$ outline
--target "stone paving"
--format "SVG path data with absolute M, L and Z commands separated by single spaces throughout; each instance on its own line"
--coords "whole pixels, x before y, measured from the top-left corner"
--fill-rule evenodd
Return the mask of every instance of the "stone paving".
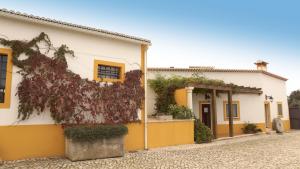
M 300 131 L 293 131 L 293 132 L 280 135 L 275 134 L 271 135 L 264 135 L 266 134 L 238 138 L 227 140 L 217 141 L 208 144 L 194 145 L 189 145 L 177 146 L 138 152 L 134 153 L 128 153 L 122 158 L 103 159 L 77 162 L 71 162 L 66 159 L 59 159 L 55 158 L 47 159 L 37 159 L 6 162 L 0 169 L 6 169 L 14 168 L 19 169 L 46 169 L 50 168 L 67 169 L 102 169 L 143 169 L 167 169 L 186 168 L 197 169 L 201 168 L 214 169 L 214 168 L 221 169 L 247 168 L 264 169 L 274 168 L 279 169 L 283 168 L 286 169 L 300 169 Z

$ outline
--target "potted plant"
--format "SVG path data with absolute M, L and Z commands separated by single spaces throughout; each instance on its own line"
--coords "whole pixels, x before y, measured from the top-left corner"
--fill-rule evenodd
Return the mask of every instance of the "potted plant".
M 83 126 L 70 126 L 64 128 L 65 142 L 65 156 L 72 161 L 85 160 L 106 158 L 115 157 L 120 157 L 124 155 L 124 137 L 128 132 L 128 128 L 124 125 L 95 125 L 89 126 L 85 125 Z

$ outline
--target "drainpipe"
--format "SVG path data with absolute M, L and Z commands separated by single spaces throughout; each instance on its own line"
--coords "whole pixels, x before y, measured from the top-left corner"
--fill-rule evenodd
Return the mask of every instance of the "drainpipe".
M 147 102 L 148 98 L 146 97 L 148 97 L 147 86 L 148 88 L 147 77 L 147 52 L 148 46 L 145 46 L 144 57 L 144 80 L 145 78 L 144 83 L 145 97 L 144 101 L 145 99 L 144 108 L 144 149 L 147 150 L 148 150 L 148 117 L 147 119 L 148 115 Z

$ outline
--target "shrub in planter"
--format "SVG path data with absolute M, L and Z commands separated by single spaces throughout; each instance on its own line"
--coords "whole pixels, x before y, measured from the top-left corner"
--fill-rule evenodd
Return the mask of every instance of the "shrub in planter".
M 168 114 L 172 115 L 174 119 L 191 119 L 193 118 L 193 114 L 191 110 L 188 108 L 184 106 L 172 105 L 170 105 L 169 108 Z
M 199 144 L 202 143 L 206 143 L 211 142 L 214 137 L 210 128 L 205 125 L 198 119 L 196 119 L 194 123 L 194 141 Z
M 242 129 L 245 134 L 252 134 L 260 132 L 262 132 L 262 130 L 258 128 L 257 129 L 257 125 L 252 123 L 246 123 Z
M 64 135 L 69 139 L 73 139 L 72 140 L 81 142 L 85 141 L 89 141 L 90 142 L 95 141 L 99 139 L 107 139 L 122 136 L 127 134 L 128 132 L 128 128 L 124 125 L 93 125 L 89 126 L 79 126 L 65 127 L 64 131 Z
M 104 158 L 115 157 L 120 157 L 124 155 L 124 137 L 128 132 L 128 128 L 124 125 L 95 125 L 91 126 L 74 126 L 64 128 L 64 132 L 66 139 L 66 147 L 65 152 L 66 156 L 72 161 Z

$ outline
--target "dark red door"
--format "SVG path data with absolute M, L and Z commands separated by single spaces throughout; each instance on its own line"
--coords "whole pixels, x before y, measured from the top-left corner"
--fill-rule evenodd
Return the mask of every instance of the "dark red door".
M 211 128 L 211 117 L 210 113 L 211 115 L 210 111 L 211 113 L 210 108 L 210 104 L 202 104 L 202 122 L 207 126 L 210 128 Z

